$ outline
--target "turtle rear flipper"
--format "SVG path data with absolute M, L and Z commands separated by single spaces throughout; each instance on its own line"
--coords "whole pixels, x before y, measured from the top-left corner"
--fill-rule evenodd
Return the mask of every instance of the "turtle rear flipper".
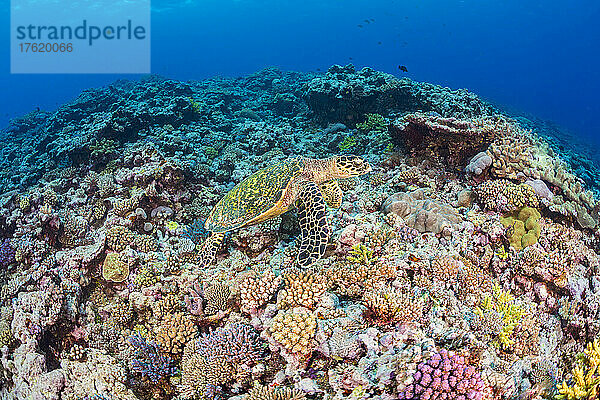
M 297 201 L 298 217 L 301 232 L 299 250 L 297 258 L 299 266 L 304 267 L 308 267 L 324 255 L 330 234 L 330 229 L 326 217 L 327 204 L 318 186 L 313 182 L 306 182 L 299 193 Z
M 338 180 L 332 180 L 325 182 L 320 185 L 320 190 L 327 204 L 331 207 L 336 209 L 341 206 L 343 196 L 343 192 L 339 185 Z
M 211 264 L 215 261 L 217 253 L 221 247 L 226 233 L 212 233 L 205 241 L 202 247 L 201 252 L 201 258 L 203 265 L 207 266 Z

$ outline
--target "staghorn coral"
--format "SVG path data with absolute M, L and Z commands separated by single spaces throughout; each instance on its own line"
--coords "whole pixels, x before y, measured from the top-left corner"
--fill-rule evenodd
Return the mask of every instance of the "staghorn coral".
M 155 383 L 167 378 L 175 373 L 175 369 L 173 366 L 173 360 L 168 356 L 163 354 L 159 346 L 154 341 L 149 341 L 136 331 L 129 339 L 129 343 L 133 350 L 133 359 L 130 360 L 130 366 L 132 370 L 140 374 Z
M 571 371 L 572 379 L 572 384 L 564 381 L 557 385 L 558 394 L 554 398 L 558 400 L 588 400 L 597 399 L 600 391 L 600 340 L 595 338 L 592 342 L 588 343 L 584 351 L 580 356 L 578 361 Z
M 492 294 L 486 296 L 478 306 L 474 310 L 475 315 L 481 320 L 475 320 L 475 324 L 481 326 L 483 331 L 492 335 L 493 343 L 503 348 L 512 348 L 515 343 L 514 333 L 515 329 L 526 315 L 526 310 L 515 299 L 511 294 L 496 286 Z
M 283 274 L 283 280 L 285 284 L 284 289 L 279 292 L 277 298 L 277 306 L 281 309 L 287 309 L 297 307 L 304 307 L 310 309 L 314 309 L 327 288 L 326 284 L 322 276 L 314 271 L 294 269 Z

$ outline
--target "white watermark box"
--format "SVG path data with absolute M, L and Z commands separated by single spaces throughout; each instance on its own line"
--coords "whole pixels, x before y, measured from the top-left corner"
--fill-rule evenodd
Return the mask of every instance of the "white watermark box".
M 150 73 L 150 0 L 11 0 L 11 73 Z

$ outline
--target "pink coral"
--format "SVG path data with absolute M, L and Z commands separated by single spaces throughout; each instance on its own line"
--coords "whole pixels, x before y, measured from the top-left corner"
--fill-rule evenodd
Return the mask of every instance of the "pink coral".
M 431 357 L 428 361 L 420 363 L 412 377 L 414 382 L 410 384 L 399 394 L 399 399 L 425 399 L 430 400 L 445 399 L 468 400 L 483 400 L 486 393 L 484 382 L 479 372 L 472 366 L 467 363 L 464 357 L 442 349 Z

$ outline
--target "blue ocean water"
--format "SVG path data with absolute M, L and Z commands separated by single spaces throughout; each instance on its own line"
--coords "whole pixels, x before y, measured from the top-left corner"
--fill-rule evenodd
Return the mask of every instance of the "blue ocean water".
M 236 76 L 254 72 L 267 66 L 277 66 L 285 70 L 308 71 L 326 70 L 331 64 L 365 66 L 402 76 L 455 88 L 466 88 L 494 103 L 552 121 L 594 145 L 600 144 L 600 103 L 597 96 L 600 91 L 599 53 L 600 37 L 600 3 L 594 0 L 558 1 L 501 1 L 369 0 L 337 0 L 292 2 L 263 0 L 152 0 L 152 73 L 183 80 L 200 79 L 217 75 Z M 0 88 L 1 96 L 0 127 L 5 127 L 11 119 L 35 109 L 51 110 L 74 97 L 83 89 L 107 84 L 123 76 L 111 75 L 10 75 L 8 58 L 9 37 L 6 31 L 0 38 L 0 44 L 5 58 L 0 67 Z M 3 26 L 9 26 L 9 2 L 4 0 L 0 20 Z M 405 74 L 397 68 L 404 64 L 409 71 Z

